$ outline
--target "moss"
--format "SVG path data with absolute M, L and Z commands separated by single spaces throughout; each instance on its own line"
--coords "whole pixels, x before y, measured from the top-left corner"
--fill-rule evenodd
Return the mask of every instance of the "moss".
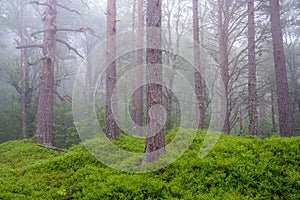
M 290 138 L 274 138 L 263 140 L 257 138 L 222 135 L 216 146 L 208 156 L 202 159 L 198 159 L 198 153 L 206 132 L 199 132 L 193 143 L 182 157 L 167 167 L 147 174 L 133 174 L 120 172 L 105 166 L 98 161 L 88 152 L 83 144 L 73 146 L 68 153 L 56 152 L 39 147 L 32 140 L 24 140 L 5 143 L 0 145 L 0 199 L 137 199 L 300 199 L 300 151 L 299 147 L 300 137 Z M 122 135 L 121 139 L 113 142 L 120 147 L 129 150 L 139 152 L 143 150 L 144 140 L 131 137 L 127 135 Z M 174 136 L 177 130 L 172 130 L 167 136 L 168 143 Z M 177 145 L 181 145 L 179 140 Z

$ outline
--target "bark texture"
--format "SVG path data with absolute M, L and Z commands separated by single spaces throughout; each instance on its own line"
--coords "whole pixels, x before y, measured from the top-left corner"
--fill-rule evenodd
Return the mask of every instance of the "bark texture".
M 194 64 L 195 70 L 194 74 L 195 84 L 195 92 L 197 99 L 197 105 L 196 105 L 199 110 L 199 118 L 197 119 L 198 125 L 196 126 L 200 129 L 204 129 L 204 102 L 203 81 L 201 76 L 201 72 L 200 51 L 199 39 L 200 41 L 199 32 L 199 26 L 198 5 L 198 0 L 193 0 L 193 28 L 194 48 Z
M 229 97 L 229 67 L 228 54 L 229 32 L 229 20 L 230 20 L 228 8 L 223 9 L 223 6 L 227 6 L 227 4 L 224 5 L 224 0 L 219 0 L 218 3 L 217 7 L 218 11 L 218 35 L 219 49 L 220 59 L 221 73 L 222 79 L 224 86 L 224 95 L 226 99 L 225 112 L 224 124 L 223 125 L 222 132 L 230 134 L 230 118 Z M 223 11 L 225 10 L 226 12 Z
M 106 134 L 107 138 L 111 139 L 115 139 L 119 137 L 119 132 L 117 124 L 117 119 L 114 118 L 113 113 L 117 116 L 117 106 L 116 102 L 112 102 L 112 98 L 114 90 L 116 86 L 116 41 L 115 37 L 116 33 L 116 0 L 108 0 L 107 3 L 107 20 L 106 41 L 107 39 L 106 48 L 107 48 L 106 53 L 106 62 L 107 66 L 106 73 Z
M 248 0 L 248 93 L 249 97 L 248 102 L 249 106 L 248 110 L 249 120 L 249 134 L 254 135 L 258 135 L 258 130 L 257 132 L 258 127 L 257 106 L 257 99 L 256 78 L 256 71 L 255 50 L 255 29 L 254 24 L 255 26 L 254 19 L 254 0 Z
M 271 28 L 273 44 L 273 48 L 274 62 L 275 72 L 277 91 L 278 110 L 279 118 L 279 127 L 281 136 L 289 137 L 293 135 L 292 116 L 292 112 L 291 105 L 289 101 L 287 75 L 286 67 L 285 63 L 284 50 L 282 32 L 280 17 L 280 9 L 279 0 L 269 0 L 270 7 L 271 23 Z
M 147 69 L 146 74 L 147 80 L 147 111 L 146 116 L 147 134 L 145 150 L 144 162 L 151 162 L 157 159 L 161 154 L 165 153 L 165 145 L 166 145 L 164 132 L 163 129 L 163 109 L 161 109 L 162 103 L 162 52 L 161 47 L 162 37 L 160 31 L 154 31 L 150 28 L 156 28 L 159 30 L 161 27 L 161 17 L 162 9 L 161 11 L 162 0 L 147 0 L 147 51 L 146 49 Z
M 46 8 L 45 17 L 43 49 L 43 55 L 44 57 L 42 70 L 41 74 L 40 89 L 39 94 L 38 113 L 36 137 L 37 142 L 43 144 L 47 146 L 53 146 L 53 129 L 52 125 L 53 119 L 53 101 L 54 79 L 54 65 L 55 59 L 56 37 L 56 16 L 57 12 L 56 5 L 56 0 L 47 0 L 47 4 Z

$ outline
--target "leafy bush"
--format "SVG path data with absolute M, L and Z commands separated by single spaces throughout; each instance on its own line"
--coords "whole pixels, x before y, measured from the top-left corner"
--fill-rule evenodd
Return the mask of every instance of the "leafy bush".
M 199 159 L 198 154 L 205 135 L 205 132 L 199 132 L 193 143 L 180 159 L 168 166 L 157 171 L 145 174 L 124 173 L 105 166 L 98 161 L 88 152 L 83 144 L 73 146 L 68 153 L 55 152 L 39 147 L 29 140 L 9 142 L 0 145 L 0 199 L 300 199 L 300 170 L 299 166 L 300 160 L 300 137 L 290 138 L 272 138 L 264 140 L 247 136 L 243 137 L 222 135 L 217 144 L 207 157 Z M 123 149 L 139 152 L 143 151 L 144 140 L 131 137 L 123 134 L 119 140 L 113 142 Z M 175 136 L 177 128 L 166 135 L 168 143 Z M 181 145 L 179 140 L 177 145 Z

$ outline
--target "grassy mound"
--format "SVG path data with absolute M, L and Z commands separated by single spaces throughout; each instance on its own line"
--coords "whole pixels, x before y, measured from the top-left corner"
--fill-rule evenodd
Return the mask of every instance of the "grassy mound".
M 0 199 L 300 199 L 300 137 L 294 138 L 273 138 L 264 140 L 248 137 L 240 137 L 223 135 L 211 153 L 203 159 L 198 159 L 198 153 L 205 134 L 200 132 L 189 149 L 179 160 L 169 166 L 157 171 L 145 174 L 131 174 L 118 171 L 105 166 L 95 159 L 85 148 L 83 144 L 74 146 L 68 153 L 61 153 L 48 150 L 38 146 L 29 140 L 16 141 L 0 144 Z M 122 136 L 121 140 L 115 141 L 116 145 L 132 151 L 139 152 L 143 150 L 143 140 L 139 140 L 126 136 Z M 167 137 L 168 142 L 175 134 L 171 132 Z

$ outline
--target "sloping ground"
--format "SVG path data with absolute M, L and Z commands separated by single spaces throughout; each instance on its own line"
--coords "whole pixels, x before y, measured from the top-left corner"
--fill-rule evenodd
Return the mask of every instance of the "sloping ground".
M 105 166 L 95 159 L 85 148 L 82 144 L 75 146 L 67 153 L 61 153 L 39 147 L 30 140 L 15 141 L 6 143 L 0 145 L 0 199 L 106 199 L 300 199 L 300 137 L 294 138 L 273 138 L 264 140 L 248 137 L 222 136 L 218 143 L 210 154 L 203 159 L 198 159 L 198 153 L 205 134 L 200 132 L 189 150 L 178 160 L 169 166 L 158 171 L 145 174 L 132 174 L 120 172 Z M 139 140 L 123 135 L 121 140 L 115 142 L 118 146 L 134 151 L 143 151 L 143 140 Z M 167 137 L 168 141 L 175 133 L 171 133 Z

